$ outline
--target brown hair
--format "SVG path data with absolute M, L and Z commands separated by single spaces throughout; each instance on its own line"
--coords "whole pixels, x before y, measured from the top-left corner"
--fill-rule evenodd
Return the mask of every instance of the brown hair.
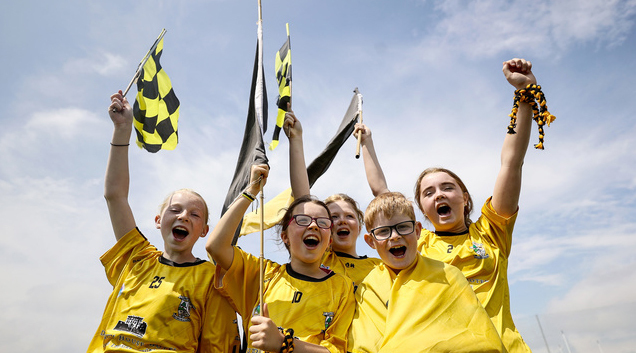
M 177 190 L 170 193 L 163 201 L 160 205 L 159 210 L 159 214 L 162 214 L 165 209 L 167 208 L 170 203 L 171 198 L 176 194 L 182 192 L 189 193 L 201 199 L 204 205 L 204 213 L 203 218 L 206 225 L 209 223 L 209 211 L 208 206 L 204 198 L 198 193 L 190 189 L 185 188 Z
M 412 220 L 416 220 L 415 213 L 411 200 L 410 202 L 402 193 L 396 192 L 387 192 L 379 195 L 372 200 L 366 209 L 364 218 L 366 226 L 368 232 L 375 227 L 376 218 L 378 215 L 382 215 L 386 218 L 390 218 L 398 214 L 406 215 Z
M 306 203 L 313 203 L 323 207 L 326 209 L 329 219 L 331 219 L 331 213 L 329 209 L 325 203 L 314 196 L 310 195 L 304 195 L 294 200 L 286 210 L 283 216 L 280 221 L 275 225 L 280 234 L 286 231 L 289 225 L 291 220 L 294 215 L 293 212 L 296 206 Z M 283 243 L 287 249 L 289 251 L 288 244 Z
M 441 172 L 445 173 L 450 176 L 455 180 L 462 191 L 464 193 L 467 195 L 467 201 L 464 207 L 464 222 L 467 228 L 472 222 L 469 215 L 472 213 L 473 207 L 473 203 L 472 198 L 465 185 L 461 179 L 453 172 L 445 168 L 437 167 L 432 167 L 424 170 L 419 176 L 416 182 L 414 190 L 415 202 L 419 209 L 424 213 L 424 211 L 420 202 L 421 184 L 421 180 L 427 175 L 435 173 Z M 425 218 L 427 216 L 424 214 Z
M 328 207 L 328 205 L 337 201 L 342 201 L 346 202 L 352 206 L 355 210 L 360 226 L 364 225 L 364 213 L 360 209 L 358 203 L 354 199 L 347 195 L 343 193 L 338 193 L 328 197 L 324 202 Z

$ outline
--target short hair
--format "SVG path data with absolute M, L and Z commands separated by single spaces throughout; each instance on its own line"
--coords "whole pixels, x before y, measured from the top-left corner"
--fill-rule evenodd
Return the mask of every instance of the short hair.
M 445 168 L 437 167 L 432 167 L 424 170 L 419 176 L 417 180 L 414 188 L 415 200 L 416 204 L 426 218 L 426 215 L 420 202 L 421 184 L 421 180 L 427 175 L 440 172 L 445 173 L 453 178 L 457 183 L 463 193 L 466 193 L 467 197 L 467 202 L 464 208 L 464 222 L 467 228 L 472 222 L 470 215 L 473 210 L 473 202 L 472 198 L 469 193 L 466 186 L 457 174 Z
M 399 214 L 405 215 L 412 220 L 416 220 L 414 208 L 412 202 L 407 199 L 402 193 L 396 192 L 387 192 L 379 195 L 372 200 L 366 209 L 364 219 L 366 226 L 368 232 L 376 226 L 376 221 L 379 214 L 386 218 L 390 218 Z
M 332 203 L 339 201 L 343 201 L 351 205 L 354 209 L 360 225 L 364 225 L 364 213 L 360 209 L 358 203 L 354 199 L 347 195 L 343 193 L 338 193 L 328 197 L 324 202 L 327 206 Z
M 182 188 L 174 191 L 167 195 L 163 201 L 160 205 L 159 210 L 160 216 L 170 203 L 170 201 L 175 194 L 183 192 L 188 193 L 197 197 L 203 202 L 204 206 L 204 213 L 203 218 L 206 225 L 209 223 L 209 211 L 208 206 L 204 198 L 198 193 L 191 189 L 186 188 Z

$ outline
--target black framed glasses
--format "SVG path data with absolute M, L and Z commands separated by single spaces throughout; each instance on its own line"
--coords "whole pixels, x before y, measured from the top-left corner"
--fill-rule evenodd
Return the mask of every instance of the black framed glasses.
M 410 234 L 414 231 L 414 225 L 416 221 L 412 220 L 401 222 L 391 226 L 383 226 L 374 228 L 370 232 L 377 241 L 382 241 L 387 239 L 391 237 L 392 231 L 394 228 L 398 235 L 403 236 Z
M 289 225 L 294 220 L 298 226 L 308 227 L 314 220 L 319 228 L 326 229 L 330 229 L 333 223 L 331 219 L 327 217 L 312 217 L 308 215 L 302 214 L 299 214 L 292 216 L 288 224 Z

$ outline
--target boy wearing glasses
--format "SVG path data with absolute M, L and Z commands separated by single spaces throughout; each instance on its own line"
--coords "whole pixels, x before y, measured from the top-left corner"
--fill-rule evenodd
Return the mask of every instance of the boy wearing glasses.
M 417 243 L 422 226 L 416 221 L 413 206 L 401 193 L 390 192 L 379 195 L 367 207 L 364 220 L 369 233 L 364 235 L 365 241 L 377 251 L 382 263 L 374 268 L 360 284 L 356 292 L 356 311 L 349 331 L 348 352 L 505 352 L 502 342 L 493 324 L 460 270 L 450 265 L 421 256 L 417 250 Z

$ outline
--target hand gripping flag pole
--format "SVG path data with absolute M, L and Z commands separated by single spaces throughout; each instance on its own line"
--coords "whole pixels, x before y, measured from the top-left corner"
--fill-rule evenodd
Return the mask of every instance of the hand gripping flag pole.
M 358 111 L 357 113 L 359 117 L 359 123 L 361 123 L 362 125 L 363 120 L 362 111 L 362 107 L 363 99 L 362 94 L 360 94 L 357 89 L 353 90 L 358 97 Z M 357 160 L 360 156 L 360 151 L 362 132 L 360 131 L 358 132 L 357 141 L 356 153 L 355 157 Z

